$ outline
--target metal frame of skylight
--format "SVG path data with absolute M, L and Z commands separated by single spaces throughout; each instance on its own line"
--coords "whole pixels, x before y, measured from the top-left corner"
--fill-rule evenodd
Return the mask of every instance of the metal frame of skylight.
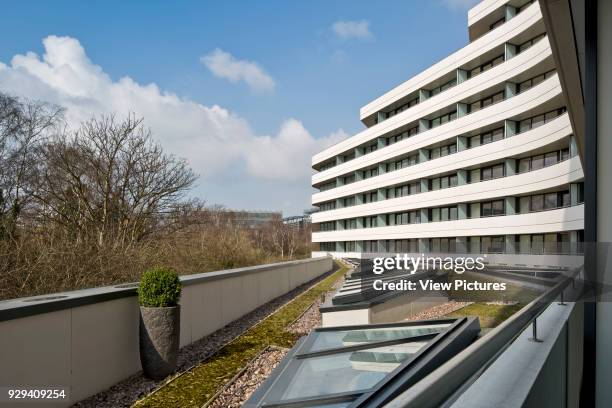
M 403 384 L 407 381 L 414 383 L 454 353 L 446 348 L 452 344 L 444 341 L 452 341 L 462 334 L 466 335 L 466 345 L 473 340 L 479 330 L 479 325 L 475 317 L 465 317 L 454 319 L 440 319 L 367 325 L 357 325 L 317 328 L 306 337 L 300 340 L 276 368 L 269 379 L 258 389 L 244 406 L 249 407 L 310 407 L 338 403 L 356 404 L 364 398 L 369 398 L 382 388 L 401 377 Z M 289 399 L 281 399 L 278 395 L 282 391 L 273 392 L 277 390 L 286 390 L 303 361 L 312 358 L 372 349 L 413 342 L 427 339 L 426 344 L 391 371 L 383 378 L 370 388 L 360 390 Z M 339 347 L 310 351 L 319 334 L 326 332 L 339 332 L 359 330 L 368 330 L 423 326 L 431 326 L 439 324 L 448 324 L 447 328 L 441 326 L 437 332 L 404 337 L 399 339 L 385 340 L 343 347 Z M 439 356 L 434 349 L 439 347 L 444 356 Z M 475 330 L 474 324 L 478 324 L 478 330 Z M 418 364 L 415 370 L 409 369 Z

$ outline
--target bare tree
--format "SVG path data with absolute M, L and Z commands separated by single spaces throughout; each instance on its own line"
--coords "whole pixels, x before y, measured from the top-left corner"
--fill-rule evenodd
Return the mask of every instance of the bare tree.
M 15 227 L 24 208 L 30 198 L 32 173 L 36 167 L 35 151 L 37 146 L 44 141 L 47 132 L 61 122 L 64 110 L 56 106 L 43 102 L 23 100 L 0 93 L 0 239 L 12 238 L 15 233 Z
M 196 176 L 183 160 L 164 153 L 161 147 L 152 141 L 150 131 L 142 125 L 142 119 L 130 115 L 118 123 L 114 116 L 104 116 L 87 121 L 75 132 L 65 132 L 46 144 L 41 151 L 41 157 L 45 167 L 41 170 L 35 196 L 42 205 L 42 213 L 61 226 L 76 241 L 91 240 L 100 246 L 128 247 L 148 235 L 159 226 L 164 213 L 170 212 L 194 183 Z

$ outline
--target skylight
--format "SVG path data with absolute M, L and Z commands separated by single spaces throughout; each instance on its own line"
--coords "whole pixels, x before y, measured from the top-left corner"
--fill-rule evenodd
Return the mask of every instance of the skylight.
M 299 341 L 268 379 L 244 406 L 249 407 L 350 407 L 363 406 L 372 398 L 389 397 L 417 381 L 447 359 L 458 352 L 476 337 L 480 329 L 477 318 L 450 319 L 343 327 L 318 328 Z

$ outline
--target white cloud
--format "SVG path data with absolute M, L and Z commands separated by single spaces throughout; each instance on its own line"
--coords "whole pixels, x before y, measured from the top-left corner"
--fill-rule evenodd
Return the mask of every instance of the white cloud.
M 218 48 L 199 59 L 216 77 L 226 79 L 233 83 L 243 81 L 255 91 L 273 91 L 275 87 L 275 83 L 272 77 L 269 75 L 255 62 L 237 59 L 229 53 Z
M 337 21 L 332 24 L 332 30 L 335 35 L 339 38 L 343 40 L 350 39 L 369 39 L 374 37 L 370 31 L 369 25 L 370 23 L 366 20 L 362 20 L 360 21 Z
M 31 52 L 13 57 L 9 64 L 0 62 L 0 91 L 20 96 L 48 101 L 65 107 L 68 121 L 72 126 L 94 115 L 104 113 L 116 113 L 121 116 L 131 112 L 144 117 L 146 125 L 151 128 L 156 138 L 168 151 L 187 159 L 205 183 L 209 180 L 221 180 L 240 171 L 240 180 L 250 180 L 251 185 L 259 183 L 269 189 L 278 189 L 278 183 L 298 183 L 307 193 L 311 173 L 310 166 L 310 157 L 327 145 L 332 144 L 347 136 L 344 132 L 340 131 L 321 138 L 314 138 L 297 119 L 287 119 L 277 135 L 256 135 L 245 119 L 217 105 L 206 106 L 160 89 L 156 84 L 140 84 L 126 76 L 115 81 L 99 66 L 92 63 L 78 40 L 70 37 L 48 36 L 43 41 L 45 51 L 42 57 Z M 252 198 L 259 203 L 263 202 L 266 192 L 261 190 L 262 197 Z M 248 208 L 248 200 L 241 207 Z M 307 206 L 306 202 L 295 206 Z
M 442 0 L 442 3 L 447 7 L 452 10 L 466 10 L 471 8 L 481 1 L 482 0 Z

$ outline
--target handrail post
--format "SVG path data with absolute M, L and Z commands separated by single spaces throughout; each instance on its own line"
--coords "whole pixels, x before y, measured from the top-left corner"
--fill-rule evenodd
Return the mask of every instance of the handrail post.
M 532 326 L 532 337 L 528 339 L 530 341 L 539 343 L 544 341 L 540 339 L 538 339 L 537 334 L 537 317 L 533 319 Z
M 560 303 L 559 301 L 558 305 L 564 306 L 568 305 L 564 302 L 564 290 L 562 290 L 560 294 Z

